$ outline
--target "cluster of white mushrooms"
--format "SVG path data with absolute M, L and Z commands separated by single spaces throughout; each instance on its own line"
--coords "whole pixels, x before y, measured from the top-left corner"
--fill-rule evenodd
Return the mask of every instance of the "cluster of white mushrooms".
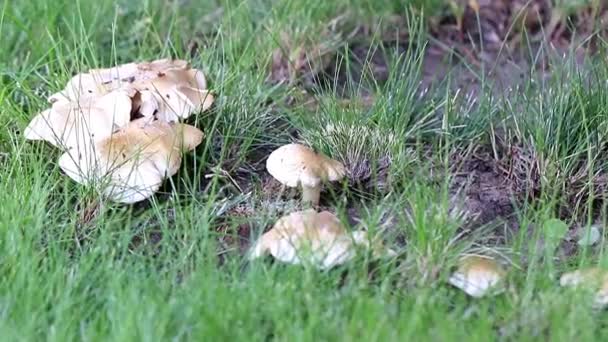
M 68 82 L 64 90 L 48 97 L 51 107 L 35 116 L 25 130 L 24 135 L 28 140 L 44 140 L 62 149 L 64 153 L 59 159 L 59 166 L 67 175 L 78 183 L 99 185 L 104 195 L 115 201 L 123 203 L 134 203 L 152 196 L 160 187 L 164 179 L 175 174 L 179 169 L 183 152 L 192 150 L 202 141 L 203 133 L 195 127 L 178 122 L 194 113 L 208 109 L 213 102 L 213 97 L 207 89 L 206 79 L 201 71 L 191 68 L 186 61 L 162 59 L 151 62 L 125 64 L 106 69 L 93 69 L 75 76 Z

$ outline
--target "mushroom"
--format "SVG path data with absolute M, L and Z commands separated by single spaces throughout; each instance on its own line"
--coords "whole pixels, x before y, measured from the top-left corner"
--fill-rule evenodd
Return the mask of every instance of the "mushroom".
M 292 187 L 302 186 L 302 200 L 306 203 L 310 202 L 313 205 L 318 205 L 321 188 L 321 183 L 325 181 L 337 181 L 343 178 L 345 174 L 345 167 L 339 162 L 322 155 L 316 153 L 307 147 L 299 144 L 289 144 L 281 147 L 271 153 L 268 158 L 266 164 L 267 170 L 271 175 L 285 186 Z
M 458 268 L 449 279 L 450 284 L 462 290 L 469 295 L 476 298 L 482 297 L 487 294 L 492 290 L 496 290 L 497 286 L 504 277 L 506 273 L 501 266 L 493 259 L 489 257 L 474 255 L 470 255 L 462 258 L 459 262 Z
M 45 140 L 56 146 L 71 150 L 76 150 L 88 147 L 94 142 L 109 136 L 119 127 L 125 126 L 130 121 L 131 103 L 129 93 L 122 91 L 116 91 L 97 98 L 92 96 L 82 98 L 76 102 L 60 102 L 53 104 L 51 108 L 40 113 L 33 118 L 24 131 L 25 138 L 29 140 Z
M 281 262 L 293 264 L 300 264 L 304 261 L 309 262 L 322 269 L 328 269 L 351 260 L 355 255 L 355 244 L 367 248 L 371 247 L 366 232 L 356 232 L 349 234 L 335 214 L 325 211 L 318 213 L 312 209 L 302 211 L 294 212 L 279 219 L 271 230 L 263 234 L 253 247 L 249 256 L 250 260 L 262 257 L 269 254 Z M 378 240 L 371 245 L 374 257 L 394 256 L 394 252 L 386 249 Z
M 151 62 L 142 62 L 137 64 L 137 70 L 130 76 L 140 79 L 150 79 L 171 70 L 182 70 L 189 69 L 190 65 L 187 61 L 178 59 L 166 59 L 161 59 L 155 60 Z
M 136 90 L 140 93 L 140 97 L 135 106 L 139 108 L 139 112 L 144 116 L 155 116 L 157 119 L 169 122 L 177 121 L 181 118 L 186 118 L 191 114 L 198 111 L 203 111 L 207 109 L 212 105 L 214 98 L 208 91 L 200 86 L 205 84 L 204 79 L 197 79 L 197 74 L 201 74 L 192 70 L 171 70 L 153 79 L 140 82 L 135 82 L 129 86 Z
M 61 156 L 59 164 L 66 174 L 79 183 L 85 183 L 93 181 L 103 182 L 104 193 L 113 200 L 124 203 L 134 203 L 145 199 L 153 195 L 160 187 L 164 179 L 173 175 L 178 171 L 181 162 L 182 152 L 192 150 L 202 141 L 203 133 L 195 127 L 178 123 L 168 123 L 161 121 L 148 122 L 143 119 L 137 119 L 111 136 L 96 143 L 93 159 L 95 163 L 81 162 L 68 153 Z
M 595 292 L 593 307 L 598 308 L 605 308 L 608 304 L 608 271 L 598 267 L 589 267 L 591 268 L 582 269 L 571 272 L 565 273 L 560 277 L 560 285 L 564 287 L 578 287 L 587 289 Z
M 81 73 L 74 76 L 69 80 L 65 88 L 61 91 L 50 96 L 48 100 L 51 103 L 69 102 L 78 101 L 80 98 L 90 96 L 100 96 L 112 91 L 120 88 L 123 84 L 131 82 L 138 70 L 138 64 L 134 63 L 119 65 L 115 67 L 103 69 L 92 69 L 85 73 Z

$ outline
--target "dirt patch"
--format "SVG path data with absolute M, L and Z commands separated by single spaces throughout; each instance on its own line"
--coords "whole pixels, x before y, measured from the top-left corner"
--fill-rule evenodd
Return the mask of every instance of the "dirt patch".
M 512 225 L 516 224 L 513 215 L 520 196 L 516 190 L 513 183 L 500 168 L 498 162 L 492 158 L 488 152 L 480 151 L 469 156 L 455 155 L 453 159 L 453 164 L 458 166 L 453 170 L 449 189 L 451 198 L 452 206 L 458 207 L 468 213 L 469 219 L 466 225 L 471 228 L 487 224 L 498 220 L 507 221 Z
M 129 246 L 129 250 L 133 252 L 149 252 L 153 255 L 159 254 L 161 246 L 160 243 L 163 238 L 162 232 L 159 230 L 153 229 L 151 230 L 145 230 L 138 234 L 133 237 Z
M 480 0 L 461 5 L 457 9 L 447 10 L 445 15 L 429 19 L 430 34 L 423 62 L 421 90 L 436 86 L 450 76 L 452 88 L 463 90 L 477 96 L 482 78 L 494 89 L 496 94 L 502 94 L 520 85 L 531 77 L 545 77 L 550 73 L 551 61 L 561 58 L 573 51 L 570 47 L 575 46 L 576 60 L 581 65 L 587 56 L 598 50 L 598 44 L 607 33 L 600 24 L 608 21 L 608 6 L 603 4 L 593 5 L 582 4 L 555 6 L 548 0 Z M 298 77 L 303 80 L 300 84 L 309 91 L 315 88 L 327 89 L 345 97 L 370 95 L 374 86 L 386 82 L 391 72 L 391 60 L 406 52 L 408 48 L 422 48 L 410 44 L 405 17 L 393 16 L 384 20 L 391 25 L 382 25 L 380 32 L 361 25 L 355 31 L 341 34 L 345 39 L 346 52 L 342 53 L 326 48 L 321 55 L 316 47 L 308 49 L 296 48 L 297 58 L 292 58 L 295 62 L 288 63 L 284 54 L 273 54 L 273 82 L 279 82 L 276 75 L 281 75 L 291 83 Z M 280 73 L 275 70 L 285 70 L 287 64 L 292 66 L 289 73 Z M 309 51 L 306 55 L 301 50 Z

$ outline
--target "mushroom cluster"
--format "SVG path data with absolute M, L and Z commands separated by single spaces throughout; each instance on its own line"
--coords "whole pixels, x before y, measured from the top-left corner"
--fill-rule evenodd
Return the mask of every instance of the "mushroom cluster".
M 193 150 L 202 140 L 204 133 L 195 127 L 178 122 L 194 113 L 208 109 L 213 104 L 213 97 L 207 89 L 206 79 L 200 70 L 191 68 L 186 61 L 161 59 L 150 62 L 130 63 L 106 69 L 93 69 L 77 75 L 70 79 L 64 89 L 48 98 L 51 107 L 36 115 L 23 132 L 27 140 L 44 140 L 65 151 L 59 160 L 59 165 L 66 174 L 78 183 L 101 185 L 103 193 L 111 199 L 123 203 L 133 203 L 149 197 L 159 189 L 164 179 L 175 174 L 179 168 L 183 152 Z

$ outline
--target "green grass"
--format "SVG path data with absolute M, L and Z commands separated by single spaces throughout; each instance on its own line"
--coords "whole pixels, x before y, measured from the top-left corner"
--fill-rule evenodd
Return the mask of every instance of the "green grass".
M 547 219 L 560 217 L 573 226 L 604 220 L 608 160 L 605 155 L 608 126 L 605 53 L 600 51 L 585 67 L 551 60 L 552 76 L 542 82 L 531 76 L 517 94 L 496 95 L 484 82 L 475 101 L 455 89 L 451 73 L 422 95 L 418 90 L 428 38 L 419 8 L 410 12 L 408 2 L 347 0 L 321 2 L 253 0 L 249 1 L 36 1 L 1 3 L 0 9 L 0 334 L 5 341 L 138 340 L 375 340 L 600 340 L 608 335 L 604 314 L 591 309 L 590 294 L 560 289 L 558 274 L 581 265 L 605 264 L 604 239 L 596 246 L 566 254 L 562 248 L 553 257 L 543 249 L 540 228 Z M 127 206 L 108 202 L 62 175 L 56 163 L 61 152 L 44 143 L 25 141 L 21 133 L 34 114 L 46 108 L 46 96 L 58 90 L 73 73 L 95 67 L 170 56 L 188 59 L 205 73 L 217 98 L 212 110 L 187 120 L 207 133 L 204 142 L 185 159 L 178 174 L 166 182 L 158 196 L 142 204 Z M 360 225 L 381 233 L 400 256 L 393 260 L 379 262 L 361 254 L 356 261 L 330 271 L 246 260 L 243 249 L 278 217 L 298 207 L 297 202 L 268 193 L 264 161 L 271 149 L 292 141 L 303 141 L 348 165 L 350 180 L 323 193 L 323 204 L 346 221 L 356 215 Z M 519 189 L 512 221 L 470 225 L 472 213 L 456 214 L 451 178 L 460 172 L 471 173 L 455 161 L 480 155 L 483 149 L 490 164 L 512 170 L 505 179 Z M 473 251 L 493 254 L 510 266 L 506 293 L 475 301 L 446 283 L 460 254 Z M 320 45 L 329 51 L 329 59 L 311 53 L 290 82 L 272 83 L 269 78 L 274 50 L 299 47 L 308 52 Z M 382 41 L 388 15 L 400 15 L 411 39 L 398 45 Z M 370 72 L 374 53 L 384 53 L 389 74 L 381 81 Z M 326 63 L 343 66 L 311 77 L 305 70 Z M 91 222 L 81 219 L 85 207 L 101 203 Z M 356 55 L 354 45 L 368 48 L 364 56 Z M 371 33 L 351 35 L 359 25 Z M 237 233 L 244 224 L 251 228 L 247 236 Z M 429 9 L 443 11 L 429 2 L 419 1 Z

